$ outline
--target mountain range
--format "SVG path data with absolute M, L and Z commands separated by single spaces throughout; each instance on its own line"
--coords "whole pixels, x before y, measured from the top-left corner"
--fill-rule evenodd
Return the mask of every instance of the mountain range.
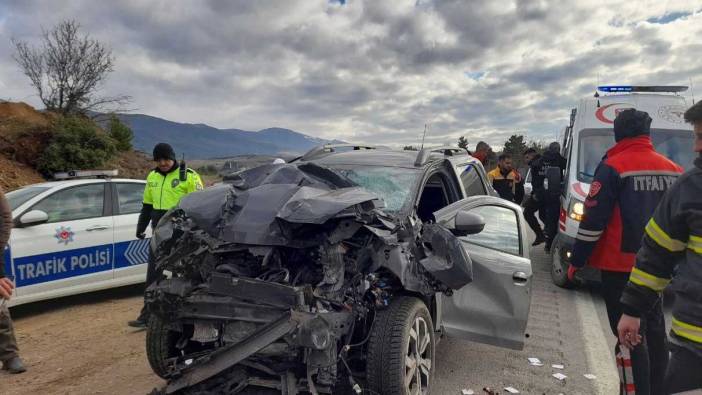
M 132 129 L 134 135 L 133 144 L 135 149 L 150 153 L 154 145 L 160 142 L 166 142 L 172 145 L 179 157 L 183 154 L 190 159 L 204 159 L 229 157 L 246 154 L 293 156 L 301 154 L 318 145 L 330 143 L 341 143 L 337 140 L 326 140 L 310 136 L 288 129 L 275 127 L 254 131 L 249 131 L 238 129 L 220 129 L 204 124 L 179 123 L 156 117 L 140 114 L 117 114 L 118 118 Z

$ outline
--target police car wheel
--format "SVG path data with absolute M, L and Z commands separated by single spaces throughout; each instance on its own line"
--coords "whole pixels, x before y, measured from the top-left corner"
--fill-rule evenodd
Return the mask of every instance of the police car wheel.
M 168 359 L 178 355 L 176 345 L 179 337 L 179 333 L 171 330 L 163 320 L 152 314 L 149 319 L 147 328 L 146 343 L 147 358 L 152 369 L 158 376 L 165 379 L 168 378 L 168 367 L 167 363 Z
M 551 249 L 551 274 L 552 282 L 556 285 L 562 288 L 569 289 L 573 288 L 576 285 L 568 279 L 567 272 L 567 264 L 563 260 L 561 254 L 562 254 L 560 246 L 557 244 L 557 240 L 555 240 Z

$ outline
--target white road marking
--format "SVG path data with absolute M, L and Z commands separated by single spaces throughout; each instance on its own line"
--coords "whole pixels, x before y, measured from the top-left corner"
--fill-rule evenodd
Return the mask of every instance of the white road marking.
M 608 395 L 619 392 L 619 378 L 616 369 L 612 352 L 609 347 L 606 336 L 613 336 L 609 328 L 603 328 L 597 313 L 594 300 L 589 292 L 585 291 L 576 291 L 575 305 L 581 322 L 582 335 L 585 340 L 585 349 L 588 366 L 591 371 L 599 379 L 593 383 L 598 394 Z

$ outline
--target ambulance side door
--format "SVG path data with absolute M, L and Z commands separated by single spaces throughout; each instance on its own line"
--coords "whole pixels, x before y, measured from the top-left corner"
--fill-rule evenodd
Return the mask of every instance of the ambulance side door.
M 111 198 L 107 193 L 105 180 L 96 180 L 96 182 L 65 187 L 45 197 L 15 218 L 15 224 L 10 241 L 16 285 L 24 302 L 28 302 L 84 292 L 102 288 L 113 280 L 113 222 L 111 210 Z M 48 220 L 30 225 L 22 225 L 22 219 L 26 214 L 38 212 L 46 213 Z

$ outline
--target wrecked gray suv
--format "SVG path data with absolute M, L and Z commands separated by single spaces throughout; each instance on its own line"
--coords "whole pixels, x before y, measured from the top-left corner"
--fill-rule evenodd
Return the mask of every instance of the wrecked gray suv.
M 520 207 L 495 197 L 481 165 L 470 156 L 454 149 L 395 151 L 356 146 L 346 151 L 335 146 L 323 146 L 288 164 L 267 165 L 233 175 L 222 184 L 188 196 L 160 221 L 151 243 L 162 278 L 146 290 L 146 302 L 151 315 L 147 333 L 147 355 L 154 372 L 169 382 L 160 393 L 277 393 L 286 395 L 304 393 L 430 394 L 436 369 L 435 344 L 440 334 L 517 349 L 522 348 L 530 302 L 531 268 Z

